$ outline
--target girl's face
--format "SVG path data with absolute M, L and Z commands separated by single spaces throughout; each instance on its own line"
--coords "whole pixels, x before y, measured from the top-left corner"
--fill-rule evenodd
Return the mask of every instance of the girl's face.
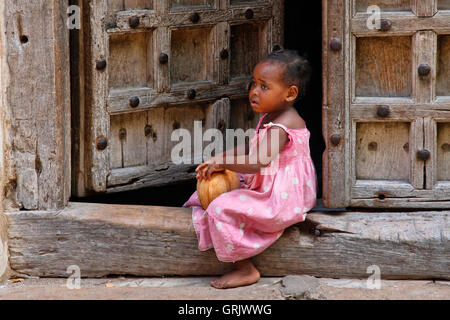
M 257 64 L 254 70 L 249 95 L 249 100 L 254 111 L 258 113 L 268 113 L 282 109 L 291 102 L 295 101 L 296 95 L 298 93 L 295 86 L 288 87 L 282 79 L 283 73 L 283 69 L 279 64 L 268 61 Z

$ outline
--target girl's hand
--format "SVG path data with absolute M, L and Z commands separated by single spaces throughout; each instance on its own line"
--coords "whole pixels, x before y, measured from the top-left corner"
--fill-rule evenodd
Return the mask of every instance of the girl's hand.
M 197 167 L 195 171 L 197 172 L 196 178 L 200 181 L 204 180 L 202 179 L 209 180 L 210 178 L 212 173 L 216 172 L 220 172 L 225 170 L 221 165 L 217 164 L 214 158 L 212 158 L 207 161 L 201 164 Z

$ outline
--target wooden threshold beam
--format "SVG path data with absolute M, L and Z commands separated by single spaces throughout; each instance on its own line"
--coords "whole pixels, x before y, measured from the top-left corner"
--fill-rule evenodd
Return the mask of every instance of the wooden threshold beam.
M 213 250 L 201 252 L 197 247 L 197 240 L 192 224 L 191 209 L 172 207 L 71 203 L 67 208 L 58 212 L 24 211 L 6 212 L 9 222 L 8 237 L 11 269 L 21 274 L 43 277 L 68 277 L 67 268 L 72 265 L 78 265 L 82 277 L 99 277 L 107 275 L 163 276 L 177 275 L 219 275 L 232 269 L 232 264 L 219 262 Z M 253 260 L 263 276 L 282 276 L 290 274 L 306 274 L 320 277 L 341 278 L 368 278 L 367 267 L 375 265 L 379 266 L 382 279 L 450 279 L 449 221 L 450 211 L 390 212 L 310 212 L 306 221 L 288 228 L 279 240 Z

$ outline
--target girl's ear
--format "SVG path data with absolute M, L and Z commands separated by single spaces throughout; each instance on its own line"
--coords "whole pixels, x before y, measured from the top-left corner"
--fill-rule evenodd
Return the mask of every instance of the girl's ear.
M 288 102 L 292 102 L 296 100 L 299 93 L 299 90 L 297 86 L 290 86 L 287 93 L 286 100 Z

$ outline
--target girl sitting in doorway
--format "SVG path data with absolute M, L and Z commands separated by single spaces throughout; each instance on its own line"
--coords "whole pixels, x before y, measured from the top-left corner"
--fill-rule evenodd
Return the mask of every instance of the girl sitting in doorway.
M 227 152 L 215 156 L 197 167 L 197 180 L 209 179 L 212 173 L 227 169 L 239 173 L 241 180 L 241 188 L 221 195 L 212 201 L 205 211 L 202 207 L 196 191 L 182 207 L 192 207 L 193 221 L 199 244 L 199 250 L 203 251 L 213 248 L 219 261 L 234 263 L 234 270 L 211 282 L 214 288 L 230 288 L 253 284 L 260 279 L 260 273 L 250 259 L 265 250 L 281 236 L 285 228 L 305 220 L 306 215 L 316 204 L 317 182 L 315 167 L 310 155 L 309 144 L 310 133 L 303 120 L 294 108 L 294 102 L 303 94 L 311 74 L 310 64 L 293 50 L 279 50 L 271 53 L 258 63 L 254 69 L 249 95 L 249 100 L 254 111 L 263 115 L 259 121 L 256 134 L 252 139 L 249 154 L 237 155 L 232 165 L 225 159 Z M 260 154 L 269 156 L 270 162 L 259 159 Z M 270 143 L 272 136 L 276 136 L 275 143 Z M 260 152 L 252 152 L 260 148 Z

